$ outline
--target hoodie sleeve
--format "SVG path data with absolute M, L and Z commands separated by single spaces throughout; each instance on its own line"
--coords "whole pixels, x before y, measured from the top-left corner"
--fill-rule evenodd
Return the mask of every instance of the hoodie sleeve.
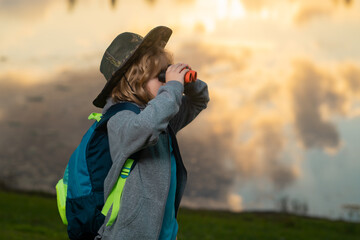
M 189 83 L 185 85 L 184 91 L 184 95 L 181 100 L 182 102 L 180 108 L 178 112 L 170 122 L 171 127 L 176 133 L 187 125 L 193 120 L 194 120 L 199 113 L 206 108 L 209 101 L 210 101 L 209 96 L 208 88 L 207 84 L 199 79 L 198 78 L 195 82 Z
M 155 145 L 158 140 L 160 133 L 166 130 L 170 120 L 174 117 L 179 110 L 184 89 L 183 85 L 176 81 L 169 81 L 166 85 L 161 86 L 156 97 L 148 102 L 147 106 L 138 114 L 132 112 L 127 110 L 121 111 L 110 118 L 107 125 L 108 129 L 109 143 L 112 159 L 119 159 L 123 155 L 127 154 L 129 155 L 151 145 Z

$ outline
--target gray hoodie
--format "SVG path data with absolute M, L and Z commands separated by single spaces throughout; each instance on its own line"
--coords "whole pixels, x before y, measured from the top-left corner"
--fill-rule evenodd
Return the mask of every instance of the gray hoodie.
M 139 152 L 137 163 L 126 180 L 121 199 L 121 204 L 117 218 L 111 226 L 105 226 L 111 214 L 111 207 L 104 223 L 100 229 L 99 234 L 95 239 L 109 240 L 119 239 L 124 240 L 139 239 L 157 240 L 161 229 L 170 183 L 171 164 L 169 145 L 169 134 L 172 138 L 177 168 L 177 183 L 175 199 L 175 213 L 176 217 L 184 190 L 186 185 L 187 173 L 178 148 L 175 134 L 189 123 L 206 107 L 209 100 L 208 88 L 206 83 L 198 79 L 197 81 L 183 86 L 180 82 L 170 81 L 159 89 L 158 95 L 145 106 L 140 106 L 141 112 L 136 114 L 128 110 L 123 110 L 111 117 L 107 124 L 108 130 L 110 152 L 113 164 L 104 182 L 104 197 L 106 201 L 119 176 L 121 169 L 127 158 L 135 152 Z M 109 98 L 103 110 L 103 114 L 115 103 Z

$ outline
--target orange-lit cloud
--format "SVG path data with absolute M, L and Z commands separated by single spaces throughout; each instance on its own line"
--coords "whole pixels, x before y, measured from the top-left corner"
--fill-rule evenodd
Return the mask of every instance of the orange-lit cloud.
M 321 113 L 321 108 L 325 108 L 333 114 L 346 114 L 346 92 L 341 92 L 337 85 L 339 81 L 330 74 L 327 70 L 317 67 L 309 61 L 303 60 L 294 61 L 294 72 L 289 83 L 289 94 L 291 94 L 291 102 L 293 107 L 294 121 L 294 126 L 299 137 L 305 148 L 323 148 L 327 147 L 334 148 L 338 147 L 340 143 L 340 137 L 338 132 L 334 123 L 324 117 Z
M 240 72 L 246 70 L 252 57 L 252 49 L 248 47 L 239 45 L 229 45 L 223 44 L 223 45 L 201 42 L 186 42 L 180 45 L 176 51 L 175 60 L 190 64 L 192 68 L 199 71 L 199 78 L 203 77 L 210 81 L 214 79 L 214 77 L 219 79 L 222 83 L 232 81 L 227 74 L 235 72 Z
M 34 189 L 53 192 L 53 187 L 57 179 L 61 175 L 72 152 L 91 122 L 87 120 L 87 115 L 97 109 L 90 104 L 105 81 L 101 77 L 97 70 L 79 73 L 73 72 L 60 72 L 55 81 L 51 81 L 47 83 L 40 83 L 33 85 L 23 85 L 21 80 L 7 77 L 0 79 L 0 109 L 2 113 L 0 130 L 1 134 L 0 143 L 1 158 L 0 165 L 0 182 L 5 183 L 10 187 L 25 189 Z
M 270 7 L 274 5 L 278 1 L 264 0 L 241 0 L 241 2 L 245 8 L 249 11 L 260 11 L 264 8 L 266 7 Z
M 271 188 L 266 191 L 281 190 L 292 184 L 299 174 L 290 162 L 286 163 L 282 157 L 286 142 L 282 128 L 283 123 L 280 117 L 275 115 L 263 115 L 255 110 L 253 105 L 238 107 L 233 107 L 224 99 L 213 91 L 208 108 L 191 124 L 179 134 L 179 141 L 187 166 L 190 170 L 189 175 L 189 184 L 184 195 L 192 200 L 192 206 L 204 207 L 208 204 L 200 199 L 207 198 L 220 203 L 226 202 L 230 208 L 229 201 L 233 186 L 240 181 L 243 186 L 253 179 L 261 179 L 269 182 Z
M 318 4 L 306 5 L 304 3 L 304 6 L 301 6 L 299 10 L 295 13 L 294 18 L 294 22 L 297 24 L 303 24 L 317 18 L 322 17 L 328 17 L 332 15 L 334 9 L 331 6 L 322 4 Z
M 294 0 L 290 1 L 286 0 L 277 1 L 265 0 L 240 0 L 244 8 L 249 12 L 255 12 L 261 15 L 258 16 L 266 16 L 273 13 L 280 18 L 285 21 L 289 20 L 293 22 L 298 25 L 302 25 L 310 22 L 317 19 L 322 18 L 328 18 L 338 13 L 342 6 L 342 5 L 351 6 L 353 1 L 339 0 L 317 1 L 312 1 Z M 279 12 L 282 15 L 278 15 Z
M 343 77 L 346 89 L 353 97 L 360 97 L 360 68 L 359 64 L 351 63 L 345 63 L 340 66 L 340 71 Z
M 191 204 L 196 206 L 196 197 L 202 198 L 213 191 L 212 200 L 220 202 L 226 202 L 226 195 L 223 191 L 230 191 L 229 184 L 245 185 L 250 179 L 267 180 L 269 184 L 267 191 L 281 191 L 292 185 L 297 179 L 303 175 L 299 161 L 305 160 L 301 157 L 302 148 L 319 148 L 330 154 L 336 154 L 343 143 L 336 126 L 331 120 L 332 115 L 341 115 L 346 117 L 350 110 L 347 106 L 352 99 L 346 89 L 341 87 L 343 80 L 337 67 L 330 71 L 307 60 L 294 60 L 291 73 L 281 86 L 275 82 L 267 82 L 245 101 L 244 105 L 234 105 L 216 89 L 211 90 L 211 101 L 207 110 L 199 116 L 199 120 L 197 120 L 181 133 L 179 138 L 187 159 L 193 159 L 188 164 L 195 173 L 189 177 L 195 184 L 189 187 L 189 197 L 195 201 Z M 357 86 L 357 80 L 360 76 L 359 69 L 352 65 L 347 65 L 342 67 L 344 75 L 351 79 L 351 83 Z M 284 130 L 288 125 L 295 138 L 291 138 Z M 268 102 L 273 105 L 266 111 L 262 106 Z M 216 176 L 219 181 L 215 183 L 211 181 L 210 176 Z M 210 182 L 209 186 L 202 186 L 202 182 Z M 223 190 L 214 190 L 214 185 Z M 221 158 L 221 166 L 217 160 Z M 198 202 L 198 206 L 205 203 Z
M 293 16 L 293 20 L 296 24 L 301 25 L 302 25 L 316 19 L 323 18 L 327 18 L 332 17 L 332 16 L 337 14 L 341 8 L 342 5 L 351 6 L 353 1 L 349 0 L 335 0 L 329 1 L 331 0 L 327 1 L 296 1 L 298 7 Z
M 0 3 L 0 14 L 7 17 L 12 18 L 40 18 L 44 16 L 46 12 L 49 7 L 54 1 L 55 0 L 35 0 L 31 1 L 21 0 L 1 0 Z

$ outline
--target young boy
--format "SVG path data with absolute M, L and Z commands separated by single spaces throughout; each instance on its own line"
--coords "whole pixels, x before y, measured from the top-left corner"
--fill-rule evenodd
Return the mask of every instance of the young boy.
M 126 110 L 121 111 L 111 117 L 107 124 L 110 152 L 113 164 L 104 182 L 104 196 L 106 201 L 118 178 L 125 162 L 132 154 L 137 153 L 136 164 L 127 178 L 122 194 L 120 208 L 116 219 L 112 225 L 107 226 L 112 209 L 108 213 L 96 239 L 118 239 L 125 240 L 130 239 L 175 240 L 178 230 L 177 215 L 181 199 L 185 188 L 187 177 L 187 172 L 182 160 L 175 135 L 181 129 L 191 122 L 207 105 L 209 98 L 207 84 L 199 79 L 193 82 L 184 84 L 184 76 L 190 70 L 185 68 L 186 64 L 173 64 L 172 56 L 164 48 L 172 32 L 168 27 L 160 26 L 151 30 L 144 38 L 134 33 L 125 32 L 117 36 L 104 53 L 100 68 L 107 81 L 106 85 L 94 101 L 94 105 L 103 109 L 103 114 L 113 105 L 119 102 L 131 102 L 141 109 L 139 114 Z M 166 68 L 166 79 L 165 83 L 159 81 L 158 74 Z

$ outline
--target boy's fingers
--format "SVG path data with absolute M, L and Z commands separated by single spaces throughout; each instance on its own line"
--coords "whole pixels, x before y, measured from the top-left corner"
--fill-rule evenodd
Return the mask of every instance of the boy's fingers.
M 186 73 L 190 71 L 190 69 L 183 69 L 186 70 L 181 72 L 181 73 L 183 77 L 187 74 Z
M 170 71 L 176 70 L 178 66 L 178 64 L 174 64 L 170 66 L 170 68 L 169 66 L 167 70 Z
M 182 72 L 184 70 L 189 70 L 190 69 L 188 65 L 186 64 L 182 64 L 181 67 L 180 72 Z
M 175 71 L 179 72 L 181 71 L 178 71 L 181 66 L 181 63 L 179 63 L 175 65 L 174 68 Z

